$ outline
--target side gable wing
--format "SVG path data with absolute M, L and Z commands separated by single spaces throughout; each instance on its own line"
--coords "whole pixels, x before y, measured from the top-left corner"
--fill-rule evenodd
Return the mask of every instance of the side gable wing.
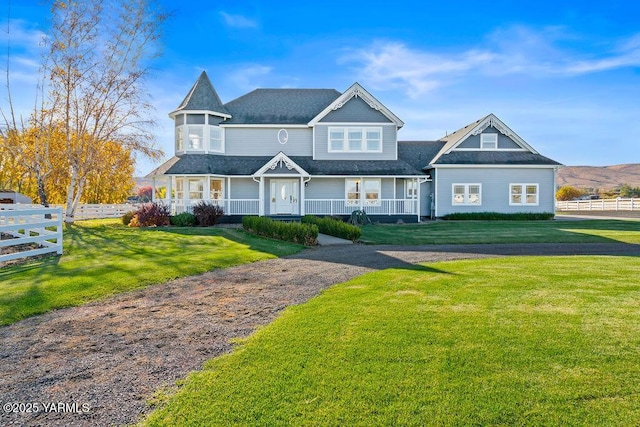
M 539 153 L 497 117 L 493 114 L 489 114 L 483 118 L 462 128 L 447 136 L 441 139 L 445 144 L 436 156 L 432 159 L 431 164 L 436 163 L 440 157 L 458 149 L 473 150 L 480 150 L 480 148 L 471 143 L 471 139 L 480 135 L 488 128 L 493 128 L 496 132 L 509 138 L 510 142 L 510 149 L 522 150 L 532 154 L 538 155 Z

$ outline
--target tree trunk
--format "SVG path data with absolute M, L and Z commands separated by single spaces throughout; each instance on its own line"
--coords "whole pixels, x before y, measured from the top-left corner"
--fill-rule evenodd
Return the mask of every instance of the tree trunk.
M 45 188 L 44 176 L 43 178 L 39 173 L 36 178 L 37 184 L 37 191 L 41 206 L 42 205 L 45 207 L 49 207 L 49 205 Z
M 69 185 L 67 191 L 65 214 L 65 223 L 70 224 L 74 224 L 75 210 L 76 206 L 74 204 L 74 194 L 76 190 L 77 184 L 77 177 L 78 173 L 76 169 L 72 167 L 70 180 Z

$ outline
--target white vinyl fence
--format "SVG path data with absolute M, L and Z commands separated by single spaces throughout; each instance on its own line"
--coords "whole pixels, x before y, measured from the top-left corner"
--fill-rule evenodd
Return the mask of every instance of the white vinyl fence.
M 128 212 L 137 210 L 138 206 L 130 204 L 79 204 L 76 210 L 74 219 L 78 220 L 87 219 L 116 218 L 121 217 Z M 64 211 L 64 206 L 60 206 Z
M 0 262 L 55 252 L 61 255 L 63 251 L 62 212 L 61 207 L 50 208 L 15 205 L 0 205 L 0 233 L 2 237 L 0 245 L 1 252 L 6 252 L 6 248 L 10 248 L 9 253 L 0 253 Z
M 640 199 L 628 198 L 617 198 L 615 199 L 578 200 L 568 201 L 556 201 L 556 209 L 562 211 L 640 211 Z

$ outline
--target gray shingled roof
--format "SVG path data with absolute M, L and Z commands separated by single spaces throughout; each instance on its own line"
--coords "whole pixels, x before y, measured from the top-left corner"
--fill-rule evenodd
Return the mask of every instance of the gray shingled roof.
M 435 163 L 436 165 L 445 164 L 458 164 L 462 165 L 471 164 L 496 165 L 506 164 L 511 165 L 560 165 L 560 163 L 541 155 L 525 151 L 454 151 L 440 156 Z
M 179 157 L 174 157 L 147 175 L 149 177 L 161 175 L 200 175 L 204 174 L 235 175 L 252 175 L 274 157 L 270 156 L 225 156 L 205 154 L 187 154 Z M 338 175 L 420 175 L 424 173 L 402 160 L 351 161 L 331 160 L 313 160 L 312 157 L 292 156 L 292 160 L 311 175 L 319 176 Z
M 445 142 L 441 141 L 398 141 L 398 158 L 406 162 L 416 169 L 421 170 L 425 169 L 440 150 L 444 146 Z
M 342 94 L 334 89 L 257 89 L 224 105 L 233 117 L 225 123 L 229 124 L 306 124 L 310 121 Z
M 228 115 L 230 114 L 223 104 L 216 91 L 204 70 L 176 111 L 185 110 L 202 110 L 222 113 Z

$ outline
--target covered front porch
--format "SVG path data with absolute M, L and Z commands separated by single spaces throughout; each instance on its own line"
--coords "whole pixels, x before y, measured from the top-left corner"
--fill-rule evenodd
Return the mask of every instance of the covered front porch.
M 220 206 L 227 216 L 257 215 L 262 216 L 281 216 L 328 215 L 347 216 L 356 210 L 364 210 L 368 215 L 405 216 L 415 216 L 417 221 L 428 212 L 421 212 L 420 193 L 421 184 L 427 180 L 423 177 L 409 176 L 312 176 L 281 152 L 253 174 L 248 176 L 192 175 L 173 175 L 157 176 L 153 178 L 153 200 L 170 206 L 173 215 L 191 211 L 193 206 L 202 201 Z

